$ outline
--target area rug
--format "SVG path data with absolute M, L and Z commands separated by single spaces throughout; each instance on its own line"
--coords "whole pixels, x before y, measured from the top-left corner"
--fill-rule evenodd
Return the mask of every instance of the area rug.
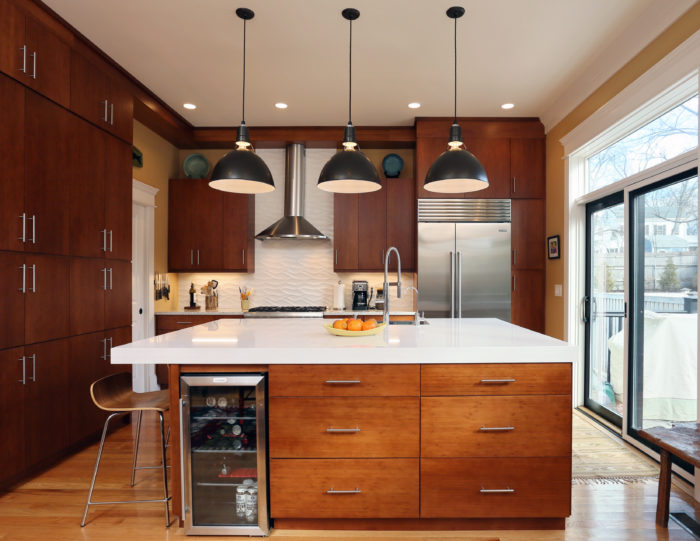
M 658 478 L 659 472 L 659 467 L 657 463 L 631 447 L 616 436 L 579 411 L 574 410 L 573 415 L 572 454 L 572 476 L 573 484 L 605 484 L 643 482 L 650 481 Z

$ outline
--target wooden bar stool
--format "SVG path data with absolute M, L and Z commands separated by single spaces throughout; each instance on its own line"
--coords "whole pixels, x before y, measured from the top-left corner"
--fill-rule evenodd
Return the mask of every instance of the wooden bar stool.
M 91 483 L 83 516 L 81 526 L 85 525 L 88 512 L 90 505 L 99 505 L 129 503 L 165 503 L 166 527 L 170 526 L 169 499 L 167 481 L 166 448 L 166 440 L 164 428 L 164 412 L 168 411 L 168 391 L 160 391 L 144 393 L 137 393 L 132 391 L 132 377 L 130 373 L 125 372 L 104 377 L 92 383 L 90 390 L 92 400 L 98 408 L 111 413 L 105 421 Z M 135 441 L 132 467 L 131 486 L 134 485 L 135 469 L 162 468 L 164 488 L 164 495 L 163 499 L 115 501 L 92 501 L 92 496 L 99 467 L 109 423 L 113 417 L 138 411 L 137 437 Z M 161 464 L 157 466 L 136 467 L 140 436 L 141 420 L 143 411 L 154 411 L 158 413 L 160 421 L 161 451 Z

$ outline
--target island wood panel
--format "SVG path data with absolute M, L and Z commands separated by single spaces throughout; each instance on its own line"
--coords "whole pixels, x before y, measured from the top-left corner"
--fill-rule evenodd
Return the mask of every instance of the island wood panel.
M 417 518 L 419 514 L 419 464 L 416 458 L 403 459 L 270 459 L 270 517 L 275 518 Z M 327 494 L 331 490 L 360 491 L 352 494 Z
M 493 396 L 425 397 L 421 398 L 421 457 L 562 457 L 571 455 L 571 395 L 545 395 L 541 396 Z M 513 427 L 513 430 L 481 431 L 481 427 Z M 449 435 L 449 437 L 428 437 L 434 435 Z
M 351 397 L 329 398 L 290 398 L 272 397 L 269 402 L 269 453 L 271 458 L 305 458 L 309 457 L 338 458 L 376 458 L 419 457 L 419 397 L 373 397 L 360 400 Z M 329 429 L 358 430 L 357 432 L 339 433 L 328 432 Z
M 425 458 L 421 459 L 421 518 L 482 518 L 565 517 L 571 514 L 571 460 L 567 457 L 548 458 Z M 481 493 L 481 489 L 513 489 L 512 493 Z
M 421 396 L 490 395 L 525 395 L 548 394 L 567 394 L 571 392 L 571 363 L 512 363 L 502 364 L 498 363 L 488 364 L 427 364 L 421 366 Z
M 25 94 L 24 88 L 10 79 L 0 74 L 0 105 L 2 109 L 2 120 L 0 124 L 0 167 L 3 176 L 0 185 L 0 249 L 24 251 L 24 243 L 22 239 L 22 216 L 24 209 L 25 156 L 24 149 L 25 140 L 24 136 Z M 9 9 L 6 2 L 0 2 L 0 35 L 4 35 L 2 41 L 8 37 L 2 30 L 7 22 L 2 20 L 5 9 Z M 0 45 L 0 65 L 2 62 L 2 45 Z
M 26 387 L 26 357 L 24 373 L 22 367 L 22 359 L 24 355 L 24 347 L 0 350 L 0 413 L 0 433 L 6 435 L 0 439 L 0 459 L 2 463 L 0 470 L 0 486 L 4 486 L 6 481 L 11 478 L 25 467 L 25 448 L 24 395 Z
M 420 365 L 387 365 L 383 364 L 365 365 L 270 365 L 269 378 L 269 396 L 291 397 L 298 396 L 320 397 L 343 396 L 357 397 L 368 396 L 418 396 L 420 392 Z

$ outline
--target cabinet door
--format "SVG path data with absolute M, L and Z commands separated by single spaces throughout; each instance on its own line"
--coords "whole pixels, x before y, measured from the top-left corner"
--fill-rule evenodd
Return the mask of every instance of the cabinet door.
M 70 335 L 99 331 L 105 328 L 105 298 L 106 290 L 109 285 L 108 263 L 103 259 L 72 258 L 70 262 Z
M 402 264 L 402 270 L 411 271 L 416 270 L 416 235 L 417 213 L 415 195 L 415 180 L 407 178 L 386 179 L 386 201 L 387 205 L 386 218 L 386 247 L 395 246 L 400 252 Z M 397 271 L 397 263 L 392 255 L 389 267 L 392 271 Z
M 31 16 L 26 17 L 26 38 L 28 49 L 27 67 L 28 75 L 22 79 L 23 83 L 66 108 L 70 106 L 70 47 L 52 31 Z
M 254 272 L 254 244 L 253 239 L 254 231 L 254 196 L 242 194 L 223 193 L 223 233 L 222 237 L 223 251 L 222 255 L 223 261 L 223 270 L 250 272 Z
M 543 138 L 520 138 L 511 140 L 511 173 L 512 179 L 511 194 L 512 198 L 545 198 L 545 142 Z
M 24 358 L 24 348 L 20 347 L 0 351 L 0 411 L 4 413 L 0 417 L 0 432 L 6 436 L 0 438 L 0 460 L 2 464 L 0 471 L 0 487 L 7 480 L 20 473 L 25 467 L 24 396 L 27 381 L 23 382 L 23 358 L 25 365 L 24 373 L 26 376 L 26 358 Z
M 544 270 L 513 270 L 512 275 L 511 312 L 511 323 L 542 333 L 544 332 Z
M 130 143 L 133 141 L 133 97 L 128 88 L 124 83 L 112 78 L 108 78 L 108 85 L 110 104 L 109 119 L 110 131 L 123 140 Z M 129 162 L 131 165 L 131 158 Z
M 106 414 L 94 405 L 90 393 L 90 387 L 93 382 L 104 375 L 104 368 L 106 361 L 106 352 L 105 337 L 103 332 L 97 332 L 69 338 L 69 347 L 70 351 L 69 364 L 70 377 L 69 386 L 70 393 L 67 397 L 70 423 L 69 434 L 71 444 L 77 442 L 97 432 L 104 422 Z
M 69 254 L 69 220 L 70 198 L 69 189 L 71 178 L 71 153 L 80 145 L 84 144 L 75 133 L 70 133 L 72 114 L 32 92 L 26 91 L 25 130 L 25 155 L 32 158 L 25 160 L 25 206 L 27 214 L 27 236 L 33 240 L 25 244 L 25 250 L 40 253 Z
M 70 121 L 71 131 L 81 143 L 72 152 L 73 159 L 71 164 L 72 172 L 69 186 L 70 198 L 70 255 L 98 258 L 103 256 L 108 242 L 105 224 L 105 195 L 104 191 L 105 179 L 101 172 L 105 162 L 105 134 L 90 124 L 72 115 Z
M 24 344 L 25 306 L 25 299 L 27 288 L 27 271 L 23 253 L 0 253 L 0 281 L 5 287 L 7 292 L 3 300 L 3 308 L 0 312 L 0 349 Z
M 104 178 L 105 186 L 104 212 L 105 220 L 105 227 L 108 233 L 107 246 L 105 257 L 109 259 L 132 260 L 132 151 L 130 145 L 110 135 L 102 134 L 105 144 Z
M 29 344 L 69 336 L 69 259 L 64 257 L 37 255 L 27 255 L 25 261 L 27 268 L 27 293 L 25 297 L 25 343 Z
M 465 193 L 463 197 L 481 199 L 485 198 L 504 199 L 510 198 L 510 140 L 506 138 L 465 138 L 464 142 L 467 150 L 473 154 L 483 166 L 489 181 L 489 185 L 486 189 Z
M 24 78 L 24 74 L 20 71 L 23 66 L 24 50 L 22 49 L 25 44 L 25 16 L 7 0 L 0 0 L 0 35 L 3 37 L 0 41 L 0 70 L 12 77 L 16 79 L 20 79 Z M 11 112 L 8 108 L 3 108 L 3 113 Z
M 27 367 L 27 381 L 25 397 L 25 434 L 26 450 L 25 454 L 28 467 L 32 467 L 43 460 L 54 456 L 68 445 L 69 437 L 69 417 L 66 413 L 65 405 L 68 398 L 68 382 L 69 339 L 63 339 L 25 347 Z
M 192 221 L 193 213 L 192 206 L 197 203 L 193 200 L 195 191 L 192 179 L 170 179 L 169 184 L 168 238 L 168 272 L 186 271 L 194 269 L 194 238 L 192 230 Z
M 334 194 L 334 271 L 353 271 L 358 269 L 358 195 L 354 194 Z
M 105 300 L 104 305 L 104 328 L 109 329 L 131 325 L 131 315 L 132 295 L 131 288 L 132 284 L 131 271 L 131 263 L 127 261 L 104 261 L 108 268 L 108 287 L 104 296 Z
M 357 230 L 358 240 L 358 270 L 379 271 L 384 269 L 384 255 L 387 248 L 386 234 L 387 222 L 387 204 L 386 179 L 382 179 L 382 190 L 358 195 L 358 226 Z
M 0 106 L 2 110 L 2 120 L 0 124 L 0 169 L 2 173 L 2 180 L 0 184 L 0 250 L 24 250 L 23 233 L 23 224 L 26 239 L 26 220 L 21 217 L 24 210 L 24 181 L 25 175 L 24 154 L 24 133 L 25 91 L 23 87 L 6 77 L 0 75 Z M 7 34 L 1 34 L 3 25 L 7 22 L 2 20 L 6 2 L 0 1 L 0 35 L 3 35 L 3 41 L 7 38 Z
M 416 180 L 415 178 L 417 193 L 419 198 L 438 198 L 442 199 L 463 198 L 465 194 L 459 193 L 454 194 L 430 192 L 423 187 L 426 176 L 429 169 L 432 164 L 441 154 L 447 150 L 448 136 L 448 132 L 446 129 L 444 138 L 421 138 L 417 140 L 416 145 Z
M 132 371 L 132 366 L 128 365 L 116 364 L 118 365 L 111 364 L 111 348 L 123 345 L 132 342 L 132 326 L 128 326 L 105 331 L 105 337 L 108 341 L 107 358 L 106 360 L 107 364 L 103 366 L 102 376 L 128 371 L 128 372 Z
M 221 237 L 223 229 L 223 196 L 222 192 L 209 187 L 207 179 L 189 180 L 194 186 L 193 198 L 189 203 L 193 213 L 191 222 L 189 226 L 193 229 L 194 237 L 194 266 L 199 270 L 221 270 L 223 263 L 223 250 Z
M 545 201 L 541 199 L 529 199 L 527 200 L 512 200 L 512 252 L 511 256 L 513 268 L 522 269 L 544 269 L 546 245 L 545 236 Z
M 71 56 L 70 76 L 71 86 L 70 107 L 72 111 L 99 127 L 107 128 L 109 120 L 109 102 L 106 76 L 91 62 L 78 53 L 74 51 Z

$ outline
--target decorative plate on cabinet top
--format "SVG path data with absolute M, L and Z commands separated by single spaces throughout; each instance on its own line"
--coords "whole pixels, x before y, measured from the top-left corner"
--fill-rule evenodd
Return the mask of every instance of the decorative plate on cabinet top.
M 186 157 L 183 163 L 183 169 L 187 177 L 193 179 L 201 179 L 206 177 L 209 172 L 210 165 L 205 156 L 194 152 Z
M 374 328 L 366 330 L 358 331 L 352 331 L 344 329 L 340 329 L 334 328 L 332 324 L 324 324 L 324 328 L 331 334 L 336 336 L 353 337 L 370 336 L 375 335 L 379 333 L 383 330 L 386 325 L 385 323 L 381 323 Z
M 387 178 L 397 178 L 399 177 L 404 164 L 403 160 L 398 154 L 392 153 L 385 156 L 382 161 L 382 167 Z

